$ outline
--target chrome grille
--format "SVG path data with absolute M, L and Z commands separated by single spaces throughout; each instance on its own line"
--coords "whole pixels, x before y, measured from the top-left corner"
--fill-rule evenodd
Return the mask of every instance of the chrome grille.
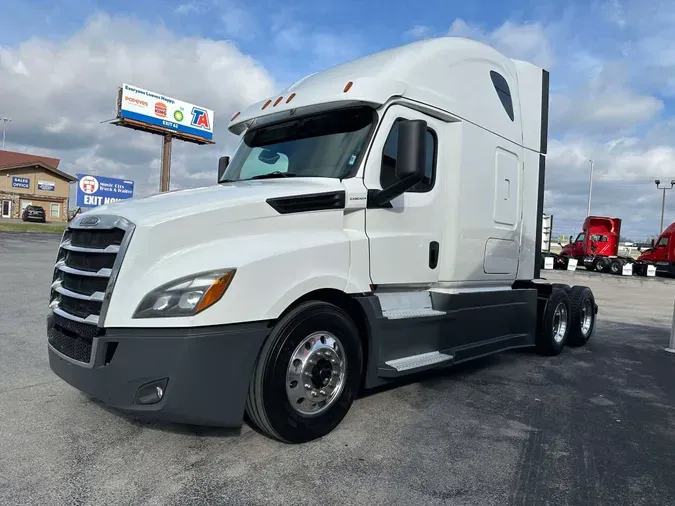
M 93 326 L 102 326 L 107 306 L 124 253 L 133 233 L 133 224 L 120 217 L 103 215 L 89 215 L 85 213 L 70 224 L 63 235 L 56 261 L 50 295 L 50 306 L 56 316 L 70 321 Z M 82 348 L 78 346 L 77 353 L 81 359 Z M 64 350 L 75 350 L 74 347 L 63 346 Z M 75 338 L 83 332 L 75 332 Z

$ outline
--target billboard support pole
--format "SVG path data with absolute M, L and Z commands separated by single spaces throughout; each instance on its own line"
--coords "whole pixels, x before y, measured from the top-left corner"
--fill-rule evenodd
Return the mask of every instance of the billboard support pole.
M 169 191 L 170 181 L 171 156 L 172 140 L 172 136 L 168 134 L 163 136 L 163 142 L 161 164 L 160 192 L 164 192 Z

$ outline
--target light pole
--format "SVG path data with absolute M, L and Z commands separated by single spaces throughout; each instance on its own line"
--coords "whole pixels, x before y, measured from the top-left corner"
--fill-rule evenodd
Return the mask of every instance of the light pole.
M 665 186 L 661 187 L 660 185 L 661 181 L 657 179 L 655 182 L 657 189 L 661 189 L 663 193 L 662 196 L 661 217 L 660 226 L 660 230 L 659 234 L 663 232 L 663 224 L 664 216 L 665 202 L 666 190 L 672 189 L 675 184 L 675 180 L 671 180 L 670 186 Z
M 3 124 L 3 130 L 2 147 L 3 151 L 5 148 L 5 143 L 6 131 L 7 123 L 10 123 L 12 120 L 9 118 L 5 118 L 2 118 Z
M 591 208 L 591 202 L 592 186 L 593 174 L 594 164 L 594 160 L 592 159 L 588 161 L 590 161 L 590 167 L 589 188 L 588 196 L 587 213 L 587 217 L 590 216 Z

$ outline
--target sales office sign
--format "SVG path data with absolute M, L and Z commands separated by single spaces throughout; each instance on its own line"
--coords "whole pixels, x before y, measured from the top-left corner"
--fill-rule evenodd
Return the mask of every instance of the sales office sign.
M 28 189 L 30 188 L 30 178 L 20 177 L 12 177 L 12 182 L 11 184 L 13 188 L 17 188 Z

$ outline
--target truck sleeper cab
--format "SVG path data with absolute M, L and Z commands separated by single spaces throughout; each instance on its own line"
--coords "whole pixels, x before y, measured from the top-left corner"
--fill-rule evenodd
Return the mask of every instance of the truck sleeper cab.
M 180 422 L 237 427 L 245 415 L 261 431 L 284 442 L 299 443 L 322 437 L 339 425 L 360 390 L 393 383 L 399 378 L 508 349 L 535 346 L 543 355 L 558 355 L 566 344 L 582 347 L 593 334 L 598 307 L 589 287 L 552 286 L 538 279 L 548 115 L 548 72 L 525 62 L 508 59 L 487 45 L 461 38 L 444 37 L 415 43 L 371 55 L 304 78 L 280 94 L 261 101 L 234 115 L 228 129 L 242 138 L 232 159 L 220 159 L 217 185 L 110 204 L 84 213 L 72 221 L 64 234 L 56 263 L 47 326 L 50 367 L 66 382 L 112 406 L 132 412 Z
M 628 256 L 619 255 L 619 245 L 622 219 L 614 217 L 588 216 L 584 221 L 581 231 L 574 240 L 564 246 L 559 255 L 547 254 L 554 257 L 554 267 L 566 269 L 569 258 L 576 258 L 587 270 L 618 275 L 622 275 L 624 266 L 630 264 L 632 268 L 632 273 L 642 276 L 648 275 L 648 266 L 656 263 L 651 250 L 643 253 L 638 259 Z M 667 266 L 662 265 L 662 273 Z
M 566 259 L 575 258 L 589 270 L 594 270 L 600 272 L 610 271 L 615 274 L 620 274 L 623 263 L 626 259 L 618 256 L 621 225 L 621 219 L 617 218 L 594 216 L 588 216 L 584 221 L 581 231 L 573 241 L 563 247 L 560 254 L 561 266 L 566 269 Z

